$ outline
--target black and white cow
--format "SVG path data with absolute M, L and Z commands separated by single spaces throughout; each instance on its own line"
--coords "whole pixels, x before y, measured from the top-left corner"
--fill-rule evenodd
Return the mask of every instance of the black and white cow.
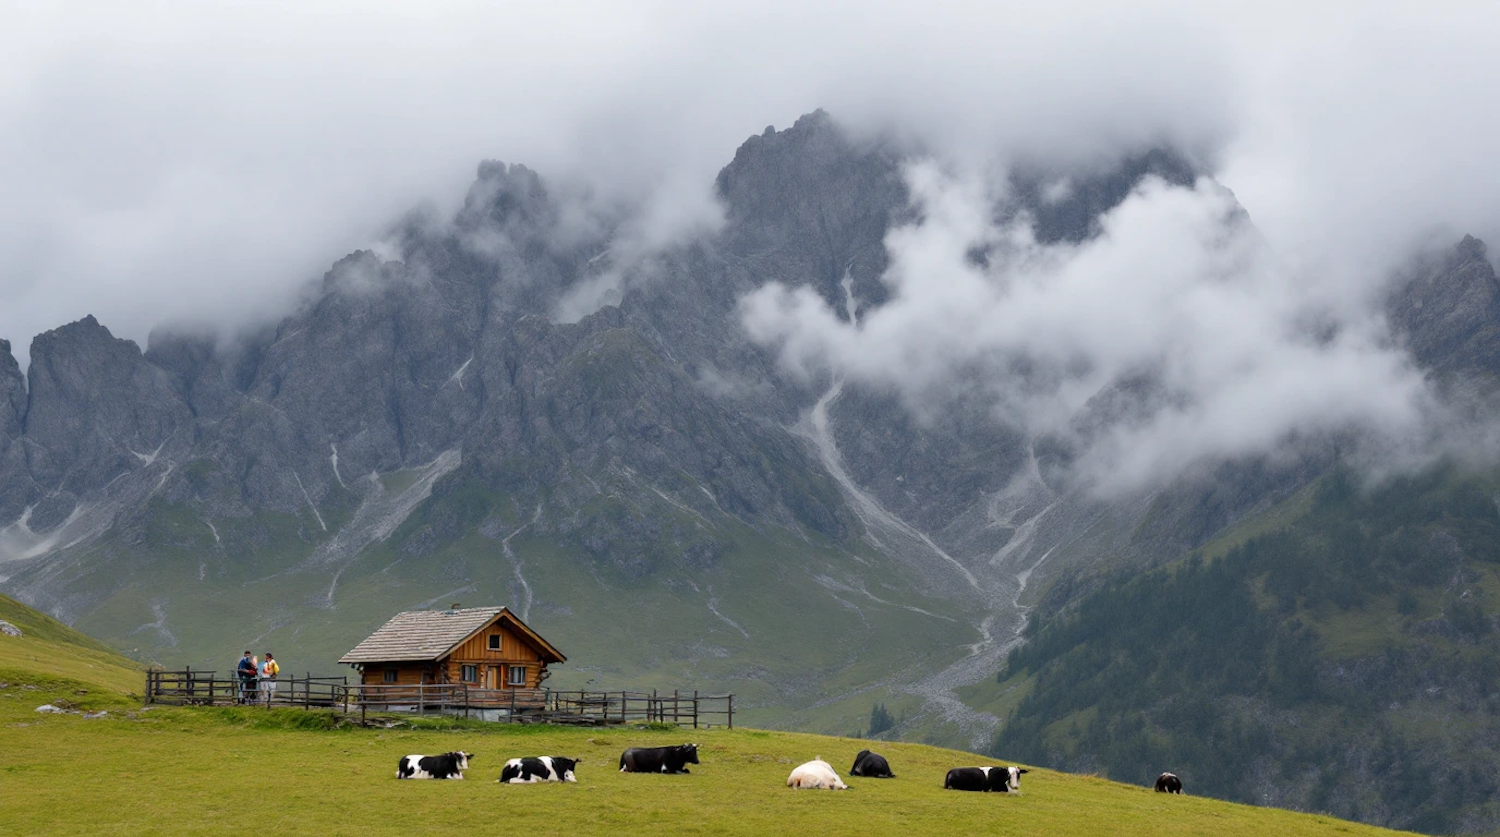
M 647 772 L 673 774 L 690 772 L 685 764 L 699 764 L 697 744 L 684 744 L 676 746 L 647 748 L 629 748 L 623 752 L 620 758 L 620 772 Z
M 851 776 L 860 776 L 872 778 L 895 778 L 885 757 L 867 750 L 861 750 L 856 756 L 850 772 Z
M 468 769 L 468 760 L 473 758 L 473 754 L 459 751 L 437 755 L 409 755 L 400 759 L 396 776 L 399 779 L 463 779 L 462 771 Z
M 1029 772 L 1028 769 L 1012 767 L 972 767 L 954 768 L 949 771 L 945 779 L 944 788 L 953 790 L 1010 793 L 1019 793 L 1020 775 Z
M 1157 779 L 1155 783 L 1155 791 L 1161 793 L 1169 793 L 1182 794 L 1182 782 L 1178 776 L 1169 772 L 1164 772 Z
M 552 756 L 512 758 L 504 765 L 498 783 L 520 784 L 542 782 L 577 782 L 574 772 L 576 766 L 583 760 Z

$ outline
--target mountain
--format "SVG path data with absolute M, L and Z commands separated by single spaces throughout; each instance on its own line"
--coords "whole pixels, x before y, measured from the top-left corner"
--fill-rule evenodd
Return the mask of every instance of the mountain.
M 1228 799 L 1321 811 L 1393 827 L 1435 833 L 1490 833 L 1500 827 L 1497 793 L 1500 632 L 1500 470 L 1473 461 L 1440 463 L 1421 474 L 1373 482 L 1342 466 L 1331 467 L 1298 494 L 1240 523 L 1161 569 L 1141 574 L 1106 573 L 1055 585 L 1028 631 L 1029 643 L 1012 651 L 996 684 L 971 691 L 971 700 L 1009 714 L 991 748 L 1053 766 L 1099 772 L 1124 781 L 1143 781 L 1164 767 L 1193 777 L 1201 792 Z M 1467 392 L 1471 405 L 1484 405 L 1496 379 L 1497 281 L 1482 243 L 1468 237 L 1454 249 L 1422 264 L 1392 293 L 1388 314 L 1414 355 L 1445 388 Z
M 227 668 L 245 647 L 269 646 L 290 670 L 322 671 L 394 612 L 452 602 L 507 604 L 570 656 L 552 685 L 734 690 L 751 724 L 840 732 L 861 729 L 877 703 L 890 709 L 899 737 L 973 746 L 988 744 L 1014 706 L 983 692 L 1039 613 L 1051 625 L 1121 572 L 1157 568 L 1244 526 L 1282 517 L 1341 464 L 1337 443 L 1291 457 L 1235 459 L 1155 488 L 1102 500 L 1063 478 L 1081 440 L 1109 428 L 1163 395 L 1149 371 L 1104 388 L 1058 433 L 1025 434 L 1000 421 L 977 396 L 919 417 L 892 391 L 825 372 L 795 375 L 742 327 L 742 300 L 772 280 L 821 299 L 847 323 L 890 302 L 888 235 L 916 217 L 905 169 L 921 153 L 892 139 L 852 135 L 821 110 L 747 140 L 714 180 L 723 227 L 660 249 L 645 248 L 627 212 L 586 213 L 526 166 L 485 161 L 453 217 L 415 213 L 399 221 L 384 247 L 339 258 L 287 318 L 238 338 L 164 326 L 142 348 L 89 317 L 35 337 L 24 377 L 5 343 L 0 351 L 0 588 L 144 660 Z M 1188 189 L 1203 173 L 1170 149 L 1147 149 L 1074 170 L 1018 165 L 998 213 L 1027 223 L 1036 241 L 1078 247 L 1104 234 L 1101 218 L 1145 184 Z M 1432 294 L 1390 313 L 1418 362 L 1481 405 L 1489 332 L 1482 245 L 1466 242 L 1450 262 L 1422 266 Z

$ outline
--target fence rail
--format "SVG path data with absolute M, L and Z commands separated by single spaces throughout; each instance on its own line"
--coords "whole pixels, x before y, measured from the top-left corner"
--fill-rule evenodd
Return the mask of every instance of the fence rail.
M 279 706 L 330 707 L 340 702 L 342 690 L 348 688 L 348 676 L 314 677 L 310 673 L 300 678 L 294 675 L 279 676 L 269 688 L 262 690 L 259 680 L 242 680 L 236 676 L 222 676 L 214 671 L 194 671 L 189 668 L 181 671 L 146 670 L 146 703 L 202 705 L 262 704 Z
M 327 708 L 366 716 L 371 712 L 402 713 L 439 713 L 495 721 L 598 725 L 628 723 L 669 723 L 696 728 L 719 726 L 733 728 L 734 700 L 733 694 L 704 694 L 697 691 L 575 691 L 540 689 L 483 689 L 463 684 L 349 684 L 346 677 L 280 676 L 268 690 L 259 683 L 207 671 L 168 671 L 152 669 L 146 672 L 146 703 L 214 705 L 249 704 L 286 707 Z

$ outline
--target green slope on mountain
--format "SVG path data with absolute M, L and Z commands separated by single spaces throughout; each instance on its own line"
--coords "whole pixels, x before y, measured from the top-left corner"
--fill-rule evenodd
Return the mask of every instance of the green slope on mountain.
M 76 623 L 137 658 L 174 666 L 228 670 L 244 649 L 273 652 L 289 672 L 337 673 L 337 659 L 397 611 L 460 604 L 507 604 L 569 657 L 547 684 L 559 688 L 684 688 L 735 693 L 746 724 L 838 732 L 862 729 L 872 701 L 885 697 L 879 683 L 898 677 L 912 679 L 959 657 L 976 637 L 977 616 L 916 590 L 907 572 L 879 553 L 846 548 L 815 536 L 767 527 L 758 530 L 728 515 L 710 516 L 638 498 L 664 541 L 651 551 L 660 563 L 651 577 L 637 578 L 613 562 L 592 560 L 555 536 L 532 534 L 511 497 L 471 485 L 436 495 L 416 509 L 387 539 L 331 565 L 308 559 L 327 538 L 309 514 L 219 524 L 220 543 L 202 522 L 178 508 L 163 508 L 140 545 L 112 542 L 115 565 L 133 569 L 125 583 L 95 564 L 75 585 L 100 584 L 100 601 Z M 703 528 L 727 548 L 706 561 L 681 544 Z M 582 513 L 634 518 L 643 511 L 603 498 Z M 436 532 L 456 529 L 464 533 L 451 540 Z M 268 533 L 252 547 L 251 529 Z
M 1073 605 L 1035 618 L 1026 645 L 1012 652 L 998 683 L 969 695 L 974 702 L 1010 710 L 994 745 L 996 751 L 1063 769 L 1095 771 L 1136 783 L 1167 769 L 1180 773 L 1194 792 L 1243 801 L 1263 802 L 1429 832 L 1476 833 L 1500 828 L 1500 737 L 1493 719 L 1500 713 L 1500 476 L 1446 468 L 1366 490 L 1342 472 L 1326 476 L 1311 492 L 1267 513 L 1270 524 L 1231 545 L 1149 573 L 1109 580 Z
M 20 637 L 0 632 L 0 681 L 31 685 L 46 683 L 56 689 L 68 686 L 67 692 L 103 690 L 115 694 L 140 693 L 143 689 L 143 677 L 139 667 L 104 644 L 6 596 L 0 595 L 0 618 L 20 631 Z

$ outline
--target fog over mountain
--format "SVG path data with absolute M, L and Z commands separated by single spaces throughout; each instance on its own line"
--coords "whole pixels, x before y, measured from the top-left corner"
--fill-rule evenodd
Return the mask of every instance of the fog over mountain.
M 743 301 L 744 324 L 754 340 L 779 346 L 784 364 L 804 377 L 817 368 L 897 390 L 917 415 L 936 413 L 958 398 L 989 398 L 998 419 L 1036 437 L 1065 426 L 1103 391 L 1148 377 L 1155 391 L 1080 452 L 1080 477 L 1105 495 L 1166 483 L 1201 458 L 1289 454 L 1289 439 L 1353 426 L 1375 431 L 1382 445 L 1418 432 L 1431 407 L 1421 374 L 1393 343 L 1375 304 L 1332 307 L 1276 258 L 1226 190 L 1204 178 L 1190 188 L 1148 181 L 1102 219 L 1101 233 L 1090 241 L 1043 244 L 1035 240 L 1029 216 L 998 224 L 990 197 L 926 163 L 909 169 L 908 179 L 921 220 L 893 231 L 885 240 L 892 260 L 884 278 L 893 298 L 854 324 L 807 287 L 792 290 L 772 282 Z
M 982 189 L 1015 163 L 1058 168 L 1108 161 L 1161 144 L 1189 152 L 1235 194 L 1311 298 L 1336 309 L 1365 298 L 1375 282 L 1435 230 L 1486 233 L 1495 226 L 1500 164 L 1492 153 L 1500 128 L 1480 104 L 1500 93 L 1488 36 L 1500 14 L 1486 4 L 1260 4 L 1233 12 L 1174 2 L 1127 10 L 1112 3 L 1018 5 L 774 3 L 736 10 L 675 3 L 569 3 L 498 7 L 443 2 L 405 10 L 322 3 L 316 10 L 279 5 L 64 3 L 10 9 L 0 41 L 0 281 L 0 330 L 25 358 L 29 337 L 90 311 L 135 340 L 163 321 L 203 321 L 225 330 L 283 315 L 332 253 L 376 243 L 394 217 L 425 201 L 447 213 L 478 158 L 520 160 L 580 195 L 582 216 L 630 208 L 644 249 L 713 226 L 717 212 L 709 186 L 725 149 L 769 123 L 782 125 L 819 106 L 867 134 L 892 134 L 929 152 L 970 190 Z

